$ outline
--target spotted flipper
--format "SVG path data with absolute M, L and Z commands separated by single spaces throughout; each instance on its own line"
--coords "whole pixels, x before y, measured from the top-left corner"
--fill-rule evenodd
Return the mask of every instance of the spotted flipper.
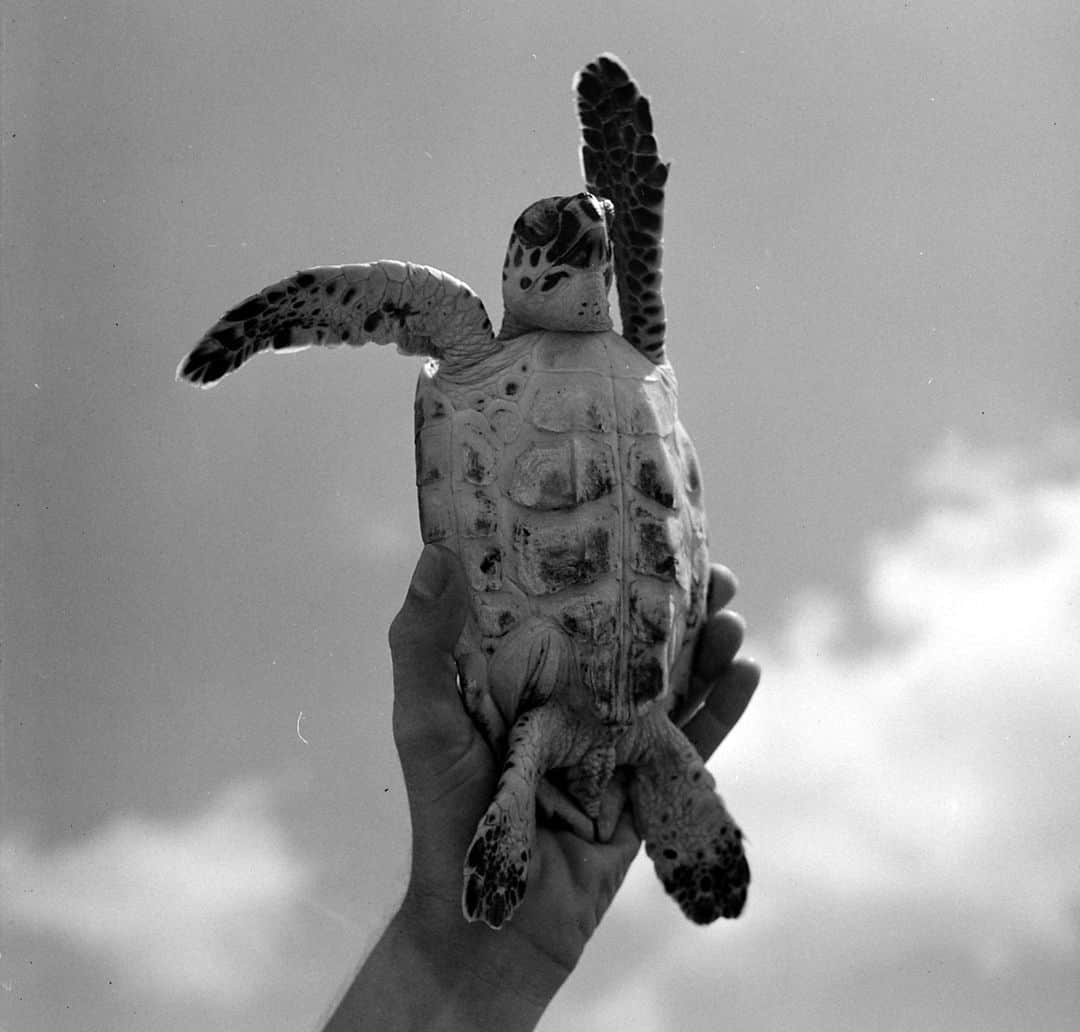
M 468 286 L 447 273 L 425 266 L 386 260 L 365 264 L 315 267 L 259 291 L 226 313 L 179 365 L 177 377 L 208 388 L 260 351 L 269 349 L 280 352 L 303 349 L 313 345 L 331 346 L 394 343 L 403 354 L 428 355 L 447 362 L 458 358 L 471 362 L 498 348 L 482 301 Z
M 552 747 L 568 731 L 559 713 L 553 706 L 540 706 L 527 711 L 519 717 L 511 730 L 507 755 L 493 800 L 479 823 L 465 860 L 462 905 L 464 914 L 469 921 L 482 921 L 494 929 L 500 928 L 512 915 L 524 896 L 536 835 L 536 798 L 538 783 L 550 763 Z
M 651 730 L 642 736 L 649 745 L 649 755 L 640 756 L 632 778 L 629 792 L 637 830 L 645 842 L 646 852 L 665 888 L 690 920 L 705 925 L 720 917 L 735 918 L 742 912 L 748 893 L 750 871 L 743 846 L 743 835 L 714 789 L 714 781 L 692 743 L 661 713 L 650 715 Z
M 615 222 L 612 234 L 623 337 L 657 366 L 665 361 L 665 314 L 661 289 L 662 240 L 664 189 L 670 167 L 659 158 L 649 104 L 623 66 L 612 55 L 603 55 L 580 71 L 575 82 L 582 133 L 582 164 L 588 191 L 611 201 L 615 208 Z

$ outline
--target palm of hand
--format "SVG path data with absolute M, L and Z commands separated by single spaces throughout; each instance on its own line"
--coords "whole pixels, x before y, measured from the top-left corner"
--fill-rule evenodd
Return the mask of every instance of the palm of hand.
M 458 699 L 452 651 L 462 625 L 466 602 L 464 579 L 458 564 L 441 556 L 440 583 L 421 585 L 423 558 L 406 603 L 390 631 L 395 671 L 394 731 L 409 798 L 413 832 L 412 871 L 406 902 L 421 919 L 443 920 L 452 908 L 467 949 L 495 937 L 512 937 L 569 972 L 613 899 L 640 845 L 629 809 L 624 808 L 612 839 L 606 843 L 587 842 L 574 833 L 539 821 L 527 892 L 511 922 L 499 933 L 480 925 L 466 925 L 460 916 L 462 861 L 479 818 L 492 798 L 498 775 L 496 760 Z M 699 644 L 688 701 L 675 717 L 704 758 L 709 756 L 741 715 L 757 683 L 758 671 L 751 661 L 734 659 L 742 640 L 743 624 L 736 615 L 720 611 L 734 596 L 735 580 L 724 568 L 714 567 L 709 600 L 710 617 Z

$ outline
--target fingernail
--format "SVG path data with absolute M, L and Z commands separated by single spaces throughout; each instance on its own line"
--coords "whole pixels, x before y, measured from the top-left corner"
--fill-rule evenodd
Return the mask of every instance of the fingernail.
M 441 595 L 447 582 L 447 568 L 438 548 L 428 544 L 424 549 L 415 569 L 412 581 L 412 590 L 421 598 L 427 600 L 433 600 Z

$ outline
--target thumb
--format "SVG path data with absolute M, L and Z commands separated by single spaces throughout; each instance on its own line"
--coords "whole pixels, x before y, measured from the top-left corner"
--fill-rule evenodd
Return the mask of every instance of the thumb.
M 463 627 L 468 606 L 468 597 L 464 571 L 457 557 L 444 548 L 430 544 L 425 547 L 417 564 L 403 605 L 391 624 L 389 638 L 394 670 L 395 702 L 407 712 L 425 712 L 427 720 L 437 719 L 452 706 L 457 718 L 464 715 L 456 690 L 456 667 L 453 651 Z

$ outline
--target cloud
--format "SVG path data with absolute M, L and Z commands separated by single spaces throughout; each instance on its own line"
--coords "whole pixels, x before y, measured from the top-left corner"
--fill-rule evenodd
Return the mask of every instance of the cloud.
M 684 926 L 644 862 L 639 860 L 591 953 L 641 944 L 631 961 L 636 992 L 627 995 L 623 969 L 610 993 L 571 995 L 594 1029 L 711 1028 L 679 991 L 688 979 L 701 1000 L 722 974 L 729 998 L 735 984 L 760 1022 L 764 1007 L 776 1021 L 796 1020 L 801 1028 L 849 1027 L 839 1020 L 858 994 L 850 985 L 911 970 L 931 956 L 982 984 L 1013 977 L 1033 956 L 1048 967 L 1070 964 L 1080 940 L 1080 822 L 1077 821 L 1074 787 L 1080 783 L 1080 437 L 1074 431 L 1051 438 L 1042 448 L 993 453 L 946 441 L 912 476 L 924 503 L 922 514 L 905 530 L 875 534 L 865 546 L 864 597 L 858 602 L 870 634 L 844 617 L 845 600 L 816 589 L 805 593 L 781 633 L 749 642 L 764 668 L 763 685 L 745 721 L 711 765 L 749 840 L 754 877 L 748 912 L 738 923 L 707 933 Z M 829 1021 L 779 1017 L 773 977 L 755 984 L 763 971 L 806 979 L 802 989 L 832 1000 Z
M 56 935 L 131 974 L 133 984 L 143 983 L 156 994 L 205 1000 L 219 1005 L 242 1004 L 279 965 L 278 944 L 291 913 L 290 907 L 309 880 L 306 869 L 291 853 L 269 812 L 268 792 L 256 784 L 242 784 L 223 791 L 202 812 L 185 821 L 170 823 L 135 817 L 116 818 L 80 842 L 43 850 L 25 835 L 7 835 L 0 851 L 3 908 L 8 922 L 39 934 Z

